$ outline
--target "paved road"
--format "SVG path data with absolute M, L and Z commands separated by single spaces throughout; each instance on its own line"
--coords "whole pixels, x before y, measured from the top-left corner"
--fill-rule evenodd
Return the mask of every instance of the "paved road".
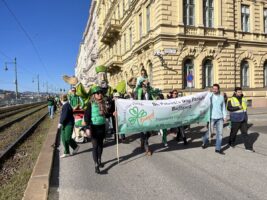
M 262 199 L 267 199 L 267 129 L 266 122 L 265 126 L 258 128 L 253 126 L 250 130 L 250 134 L 256 153 L 249 153 L 244 151 L 244 147 L 241 143 L 241 135 L 238 136 L 239 145 L 235 149 L 229 148 L 225 148 L 225 155 L 216 154 L 213 146 L 203 150 L 201 147 L 201 137 L 206 128 L 197 127 L 193 128 L 191 133 L 188 135 L 190 144 L 185 148 L 183 144 L 172 141 L 172 135 L 168 135 L 169 147 L 163 147 L 160 136 L 153 136 L 150 140 L 151 146 L 154 151 L 153 157 L 147 157 L 142 154 L 139 149 L 140 143 L 139 139 L 135 139 L 129 144 L 119 144 L 121 160 L 120 164 L 117 164 L 116 155 L 116 147 L 112 141 L 108 142 L 104 150 L 103 159 L 105 163 L 105 167 L 101 175 L 95 175 L 93 161 L 91 155 L 91 144 L 82 144 L 81 149 L 79 154 L 71 157 L 59 160 L 57 152 L 50 191 L 50 199 L 59 199 L 64 200 L 73 199 L 77 200 L 92 199 L 100 200 L 115 199 L 130 200 L 134 199 L 139 200 L 163 200 L 179 199 L 198 200 L 219 200 L 224 199 L 231 200 Z M 230 131 L 225 127 L 223 137 L 227 140 Z M 257 130 L 260 130 L 265 133 L 258 133 Z M 62 152 L 62 146 L 59 150 Z

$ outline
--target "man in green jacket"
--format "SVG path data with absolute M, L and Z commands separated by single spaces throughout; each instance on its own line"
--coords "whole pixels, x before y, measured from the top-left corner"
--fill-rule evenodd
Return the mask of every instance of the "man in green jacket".
M 75 110 L 83 109 L 84 105 L 84 102 L 81 97 L 76 94 L 76 89 L 74 86 L 71 91 L 72 91 L 72 93 L 69 97 L 70 104 L 74 111 Z

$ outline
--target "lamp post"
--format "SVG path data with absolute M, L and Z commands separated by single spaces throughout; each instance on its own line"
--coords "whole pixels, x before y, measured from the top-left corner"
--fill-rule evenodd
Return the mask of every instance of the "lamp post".
M 5 62 L 5 66 L 4 70 L 7 71 L 8 69 L 8 64 L 14 64 L 15 74 L 15 88 L 16 96 L 16 100 L 18 100 L 18 87 L 17 72 L 17 62 L 15 57 L 14 60 L 15 61 L 9 62 Z

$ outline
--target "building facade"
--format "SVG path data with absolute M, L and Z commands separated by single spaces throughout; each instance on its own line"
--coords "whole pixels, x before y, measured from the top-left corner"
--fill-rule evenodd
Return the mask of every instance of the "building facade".
M 173 89 L 178 89 L 187 94 L 191 84 L 193 93 L 206 90 L 215 83 L 219 83 L 224 91 L 230 96 L 235 86 L 241 86 L 244 90 L 245 95 L 250 99 L 254 105 L 267 105 L 267 0 L 146 0 L 99 0 L 96 7 L 98 55 L 97 65 L 104 65 L 108 67 L 110 84 L 114 86 L 122 80 L 128 79 L 133 76 L 139 76 L 142 66 L 146 69 L 152 86 L 162 89 L 166 93 Z M 189 85 L 187 78 L 189 74 L 193 74 L 193 82 Z
M 88 87 L 92 84 L 93 84 L 96 77 L 95 67 L 98 54 L 97 45 L 97 32 L 96 11 L 96 7 L 97 3 L 96 0 L 92 0 L 89 13 L 89 17 L 87 23 L 83 36 L 82 42 L 81 42 L 75 68 L 75 75 L 78 79 L 84 86 Z

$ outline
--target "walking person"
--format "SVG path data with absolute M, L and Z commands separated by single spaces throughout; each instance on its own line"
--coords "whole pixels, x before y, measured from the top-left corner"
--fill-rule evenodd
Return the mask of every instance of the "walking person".
M 53 119 L 54 111 L 54 106 L 55 102 L 53 97 L 49 95 L 47 98 L 48 108 L 49 115 L 50 119 Z
M 91 89 L 93 95 L 91 100 L 88 104 L 87 108 L 85 111 L 84 120 L 87 127 L 90 131 L 93 150 L 92 152 L 93 158 L 95 165 L 95 171 L 98 175 L 100 172 L 100 168 L 105 167 L 102 163 L 102 159 L 103 147 L 104 139 L 106 134 L 105 131 L 106 116 L 108 116 L 108 113 L 105 102 L 103 98 L 103 94 L 100 87 L 96 86 Z
M 185 126 L 179 126 L 181 127 L 177 127 L 177 131 L 176 140 L 178 143 L 181 137 L 184 143 L 184 145 L 187 145 L 188 144 L 187 139 L 185 133 Z M 172 94 L 171 98 L 176 98 L 180 97 L 178 96 L 178 92 L 175 88 L 172 92 Z
M 61 98 L 62 104 L 63 104 L 61 113 L 60 117 L 60 121 L 58 127 L 59 128 L 61 129 L 61 137 L 64 148 L 64 154 L 60 157 L 63 158 L 70 156 L 70 154 L 69 145 L 73 150 L 73 155 L 77 153 L 79 149 L 79 147 L 76 142 L 72 139 L 72 135 L 74 126 L 74 120 L 72 107 L 68 101 L 68 99 L 67 95 L 63 94 Z
M 203 138 L 203 143 L 202 147 L 203 149 L 207 147 L 209 138 L 209 131 L 212 131 L 209 129 L 213 129 L 213 127 L 216 127 L 216 145 L 215 152 L 223 155 L 224 154 L 221 150 L 222 139 L 223 135 L 223 128 L 224 122 L 227 122 L 226 116 L 227 116 L 224 97 L 221 93 L 219 84 L 214 84 L 212 88 L 212 93 L 210 97 L 211 103 L 211 113 L 210 126 L 211 126 L 206 133 Z
M 138 89 L 137 92 L 137 99 L 140 100 L 153 100 L 153 97 L 150 90 L 150 86 L 148 81 L 149 80 L 145 79 L 139 84 L 141 84 Z M 145 150 L 147 156 L 151 156 L 152 154 L 152 152 L 149 147 L 149 141 L 148 141 L 150 136 L 150 132 L 142 132 L 140 133 L 141 139 L 141 149 Z
M 82 110 L 84 106 L 84 102 L 82 98 L 76 94 L 76 89 L 74 86 L 71 90 L 71 95 L 69 97 L 70 104 L 74 111 L 75 110 Z
M 247 107 L 247 101 L 245 97 L 243 96 L 242 89 L 241 87 L 236 87 L 234 93 L 232 97 L 228 99 L 227 108 L 228 112 L 229 110 L 230 112 L 231 130 L 229 140 L 229 144 L 231 147 L 235 147 L 236 136 L 238 131 L 239 130 L 240 130 L 244 140 L 244 144 L 246 151 L 251 152 L 255 152 L 253 148 L 251 143 L 249 141 L 249 137 L 247 131 L 248 131 L 248 127 L 247 120 L 248 122 Z

